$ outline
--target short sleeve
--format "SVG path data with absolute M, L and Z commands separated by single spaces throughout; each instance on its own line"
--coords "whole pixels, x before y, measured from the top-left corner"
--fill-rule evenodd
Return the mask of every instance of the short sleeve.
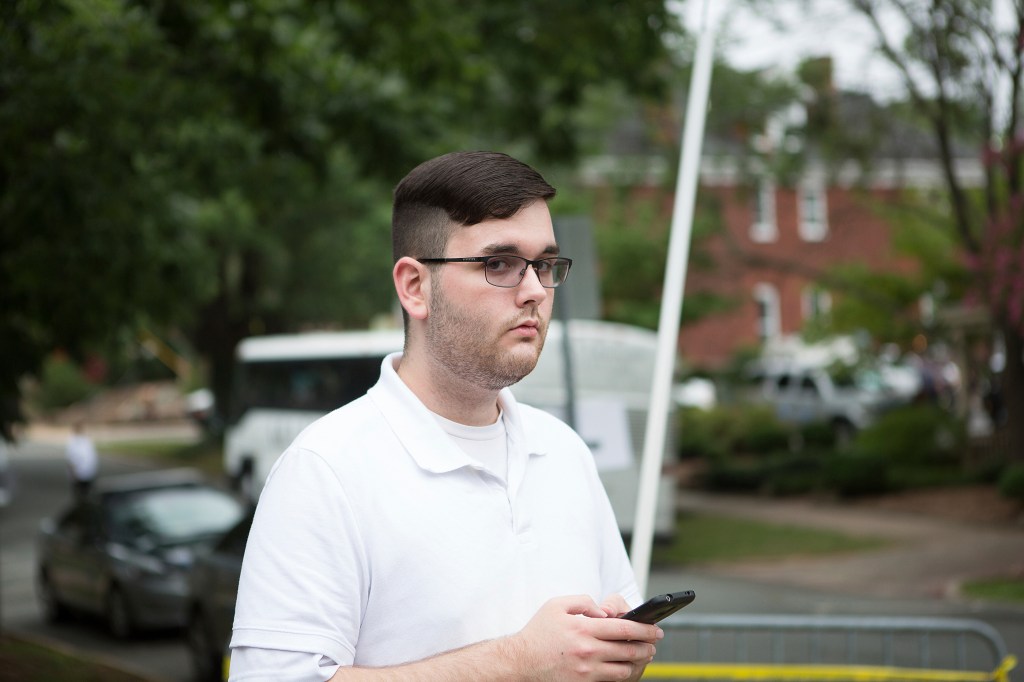
M 239 584 L 231 648 L 248 647 L 286 652 L 304 652 L 324 656 L 340 665 L 352 664 L 369 583 L 365 552 L 342 485 L 335 471 L 318 453 L 295 447 L 286 451 L 275 465 L 263 489 L 246 547 Z

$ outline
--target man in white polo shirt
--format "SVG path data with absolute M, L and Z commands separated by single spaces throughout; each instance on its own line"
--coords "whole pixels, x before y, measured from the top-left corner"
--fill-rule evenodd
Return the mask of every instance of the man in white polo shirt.
M 396 186 L 393 215 L 394 282 L 407 325 L 404 352 L 385 358 L 379 382 L 365 396 L 325 416 L 303 432 L 275 464 L 261 496 L 242 568 L 232 642 L 231 680 L 638 680 L 663 633 L 658 627 L 614 618 L 641 600 L 613 515 L 587 447 L 569 427 L 543 412 L 517 403 L 508 388 L 534 369 L 545 338 L 556 287 L 566 279 L 572 261 L 559 255 L 547 203 L 556 191 L 533 169 L 505 154 L 462 151 L 422 163 Z

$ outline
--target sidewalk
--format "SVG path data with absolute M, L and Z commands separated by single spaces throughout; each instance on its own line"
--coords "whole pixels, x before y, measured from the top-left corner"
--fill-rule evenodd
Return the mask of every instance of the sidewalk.
M 877 537 L 889 541 L 884 548 L 852 554 L 749 561 L 738 564 L 700 565 L 692 568 L 717 575 L 772 584 L 802 587 L 843 594 L 890 598 L 961 599 L 960 586 L 967 581 L 996 576 L 1024 575 L 1024 523 L 997 524 L 961 521 L 850 504 L 708 494 L 694 491 L 682 491 L 680 508 L 683 512 L 712 513 L 773 523 L 821 528 L 850 534 Z
M 202 435 L 199 427 L 194 421 L 186 419 L 167 419 L 158 421 L 143 421 L 116 423 L 91 423 L 86 425 L 86 432 L 97 444 L 120 441 L 148 441 L 153 440 L 194 441 L 199 439 Z M 24 441 L 51 444 L 64 444 L 70 436 L 72 427 L 68 424 L 33 422 L 25 430 Z

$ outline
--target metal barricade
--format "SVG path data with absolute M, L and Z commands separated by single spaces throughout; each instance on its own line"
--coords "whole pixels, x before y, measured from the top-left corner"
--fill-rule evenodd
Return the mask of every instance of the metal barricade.
M 667 636 L 659 644 L 655 661 L 648 665 L 643 679 L 694 680 L 814 680 L 872 682 L 919 680 L 923 682 L 1009 682 L 1009 671 L 1015 667 L 1016 658 L 1008 652 L 1000 633 L 986 623 L 969 619 L 836 616 L 787 616 L 679 614 L 660 622 Z

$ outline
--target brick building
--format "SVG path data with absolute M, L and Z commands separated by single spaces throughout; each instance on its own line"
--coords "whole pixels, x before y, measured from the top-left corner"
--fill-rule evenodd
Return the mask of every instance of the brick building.
M 942 170 L 926 132 L 893 125 L 876 142 L 884 157 L 871 159 L 869 173 L 852 162 L 830 168 L 812 158 L 804 161 L 802 172 L 780 183 L 768 172 L 758 172 L 759 162 L 770 155 L 770 147 L 791 144 L 794 138 L 757 139 L 750 145 L 713 139 L 705 141 L 696 205 L 713 205 L 720 215 L 721 230 L 701 243 L 702 255 L 711 257 L 711 267 L 694 267 L 688 267 L 684 301 L 702 293 L 730 300 L 730 308 L 683 325 L 678 346 L 690 367 L 722 368 L 741 350 L 757 348 L 765 339 L 799 333 L 815 316 L 827 314 L 843 292 L 829 289 L 829 274 L 839 265 L 859 264 L 872 272 L 910 274 L 918 264 L 892 249 L 892 229 L 882 208 L 899 200 L 902 191 L 909 188 L 939 197 L 945 194 Z M 591 187 L 609 186 L 628 187 L 633 195 L 657 197 L 665 216 L 671 213 L 672 195 L 661 190 L 668 170 L 665 158 L 637 141 L 637 134 L 627 132 L 618 139 L 619 148 L 606 156 L 589 159 L 582 178 Z M 982 184 L 981 162 L 969 152 L 962 153 L 956 169 L 967 188 Z M 862 96 L 849 96 L 839 108 L 855 119 L 872 104 Z M 750 147 L 760 147 L 761 156 L 750 154 Z

